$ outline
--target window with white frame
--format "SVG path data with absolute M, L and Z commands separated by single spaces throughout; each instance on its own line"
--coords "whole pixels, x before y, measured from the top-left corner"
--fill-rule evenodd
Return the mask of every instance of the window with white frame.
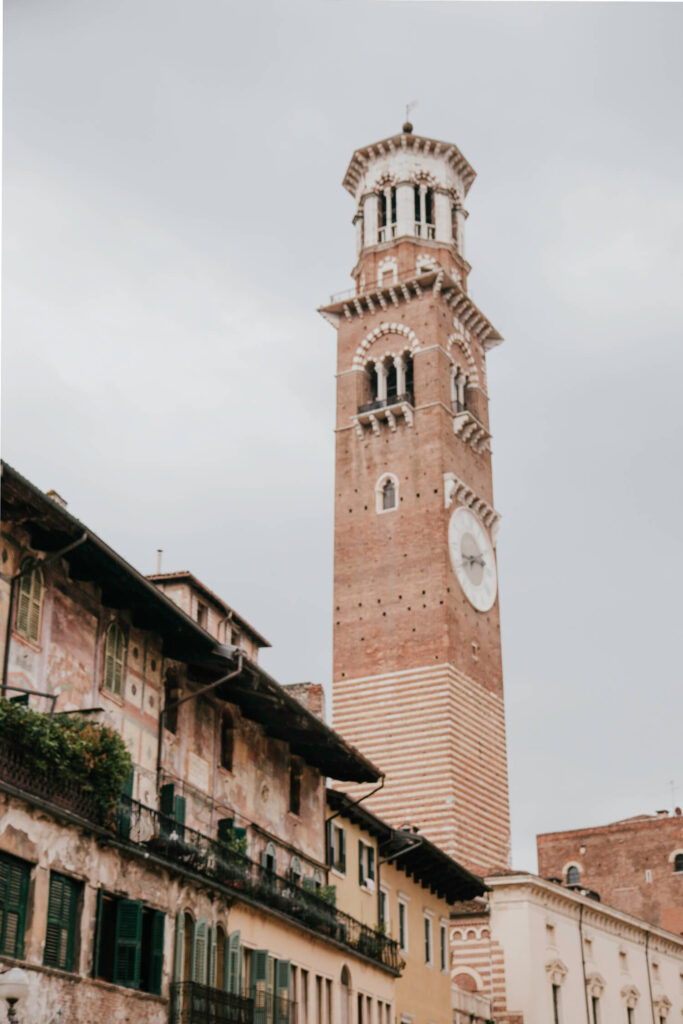
M 373 846 L 360 839 L 358 842 L 358 852 L 359 884 L 373 892 L 375 885 L 375 850 Z
M 403 952 L 408 952 L 408 933 L 407 910 L 407 903 L 403 900 L 399 898 L 398 905 L 398 935 L 399 949 Z
M 424 939 L 425 963 L 429 966 L 433 966 L 433 926 L 432 917 L 428 914 L 424 914 Z
M 385 473 L 377 482 L 375 487 L 376 505 L 376 512 L 379 514 L 396 509 L 398 504 L 398 479 L 394 474 Z
M 335 821 L 328 821 L 328 840 L 329 862 L 330 867 L 342 873 L 346 872 L 346 840 L 344 828 Z

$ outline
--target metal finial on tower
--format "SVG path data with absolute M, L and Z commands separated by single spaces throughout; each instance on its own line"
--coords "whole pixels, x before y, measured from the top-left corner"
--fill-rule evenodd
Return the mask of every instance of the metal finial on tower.
M 410 111 L 417 105 L 418 101 L 416 100 L 409 102 L 406 106 L 406 120 L 402 127 L 402 131 L 405 133 L 412 133 L 413 129 L 413 126 L 410 120 Z

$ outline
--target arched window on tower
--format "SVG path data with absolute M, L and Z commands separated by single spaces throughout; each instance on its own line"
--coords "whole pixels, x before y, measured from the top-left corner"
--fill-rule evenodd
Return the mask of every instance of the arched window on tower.
M 683 872 L 683 853 L 677 853 L 674 858 L 673 864 L 673 868 L 674 872 Z
M 425 184 L 415 184 L 414 191 L 415 236 L 430 239 L 435 239 L 434 202 L 434 190 Z
M 376 512 L 379 513 L 387 512 L 397 508 L 398 504 L 398 479 L 394 474 L 386 473 L 379 478 L 375 486 L 376 506 Z
M 386 186 L 380 193 L 378 207 L 378 214 L 379 218 L 378 229 L 378 237 L 380 243 L 396 236 L 397 214 L 397 207 L 396 188 L 393 186 Z
M 388 479 L 385 483 L 382 492 L 382 508 L 385 511 L 395 508 L 396 502 L 396 493 L 394 481 L 392 479 Z
M 566 885 L 578 885 L 580 882 L 580 873 L 579 868 L 572 864 L 567 870 L 566 879 Z

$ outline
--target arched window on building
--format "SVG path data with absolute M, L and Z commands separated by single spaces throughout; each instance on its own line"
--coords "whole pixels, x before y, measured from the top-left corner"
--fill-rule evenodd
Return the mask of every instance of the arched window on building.
M 233 770 L 234 749 L 235 733 L 234 720 L 230 711 L 225 709 L 221 717 L 221 726 L 220 747 L 221 767 L 229 772 Z
M 673 872 L 683 872 L 683 853 L 677 853 L 674 858 L 673 865 Z
M 394 481 L 390 478 L 385 483 L 382 490 L 382 506 L 384 511 L 385 511 L 395 508 L 396 502 L 396 493 Z
M 269 841 L 264 848 L 261 857 L 261 866 L 268 872 L 274 874 L 276 873 L 277 866 L 276 853 L 275 847 L 272 841 Z
M 578 885 L 580 882 L 580 872 L 578 866 L 572 865 L 567 869 L 566 880 L 566 885 Z
M 41 569 L 37 566 L 31 567 L 31 560 L 26 560 L 22 566 L 22 572 L 18 582 L 18 596 L 15 623 L 16 631 L 33 642 L 38 642 L 40 635 L 41 616 L 43 595 L 43 579 Z
M 345 965 L 342 969 L 340 977 L 341 999 L 341 1024 L 351 1024 L 351 1010 L 350 1006 L 351 992 L 351 977 L 348 969 Z
M 123 681 L 127 644 L 124 632 L 117 622 L 111 622 L 106 632 L 104 652 L 104 666 L 103 687 L 117 697 L 122 695 Z
M 296 856 L 293 855 L 290 866 L 290 880 L 295 885 L 300 886 L 302 882 L 303 871 L 300 859 Z
M 379 513 L 387 512 L 397 508 L 398 502 L 398 479 L 394 474 L 386 473 L 379 478 L 375 486 L 376 512 Z

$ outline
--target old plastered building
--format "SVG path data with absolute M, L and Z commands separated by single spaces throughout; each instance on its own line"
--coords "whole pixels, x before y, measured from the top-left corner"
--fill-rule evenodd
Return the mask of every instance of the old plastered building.
M 577 886 L 596 891 L 604 902 L 677 934 L 683 935 L 683 816 L 679 807 L 672 816 L 665 810 L 652 815 L 641 815 L 602 826 L 537 835 L 538 867 L 540 876 L 557 879 L 570 886 Z
M 412 829 L 394 829 L 348 795 L 333 789 L 327 789 L 330 880 L 335 882 L 340 899 L 353 915 L 397 942 L 404 969 L 395 984 L 395 1021 L 400 1024 L 451 1024 L 454 1004 L 473 1008 L 489 1006 L 467 993 L 452 993 L 449 920 L 452 907 L 461 900 L 481 896 L 485 890 L 484 884 L 427 839 Z M 362 1015 L 362 1001 L 359 996 L 357 1007 L 359 1021 L 374 1024 L 370 1014 Z
M 467 294 L 468 265 L 464 250 L 465 199 L 476 173 L 455 145 L 415 135 L 407 123 L 401 133 L 355 151 L 343 181 L 354 200 L 357 249 L 353 291 L 334 298 L 320 312 L 337 330 L 337 379 L 333 710 L 335 727 L 387 770 L 387 785 L 369 804 L 391 824 L 415 823 L 448 853 L 477 870 L 509 863 L 509 820 L 506 750 L 495 544 L 499 516 L 493 501 L 486 365 L 487 353 L 503 339 Z
M 600 902 L 586 890 L 572 889 L 530 874 L 511 871 L 504 875 L 487 877 L 487 899 L 462 905 L 452 919 L 453 977 L 458 988 L 490 1002 L 496 1024 L 679 1024 L 683 1013 L 683 938 Z M 455 1024 L 468 1024 L 471 1018 L 465 1013 L 455 1017 Z
M 96 821 L 80 793 L 53 784 L 49 771 L 37 771 L 5 735 L 0 757 L 0 965 L 25 967 L 31 980 L 22 1020 L 45 1024 L 60 1010 L 62 1024 L 136 1021 L 205 1024 L 206 1020 L 269 1024 L 357 1024 L 356 1010 L 344 1017 L 347 995 L 355 1007 L 359 994 L 374 1024 L 390 1024 L 400 960 L 396 943 L 342 910 L 329 883 L 325 844 L 325 779 L 377 784 L 380 771 L 260 668 L 255 656 L 264 639 L 232 613 L 241 632 L 240 647 L 222 642 L 218 619 L 201 625 L 191 603 L 182 611 L 181 601 L 209 600 L 206 588 L 184 573 L 173 602 L 64 508 L 4 464 L 1 597 L 3 650 L 3 696 L 26 699 L 31 710 L 109 722 L 125 739 L 135 765 L 128 796 L 122 796 L 114 825 Z

